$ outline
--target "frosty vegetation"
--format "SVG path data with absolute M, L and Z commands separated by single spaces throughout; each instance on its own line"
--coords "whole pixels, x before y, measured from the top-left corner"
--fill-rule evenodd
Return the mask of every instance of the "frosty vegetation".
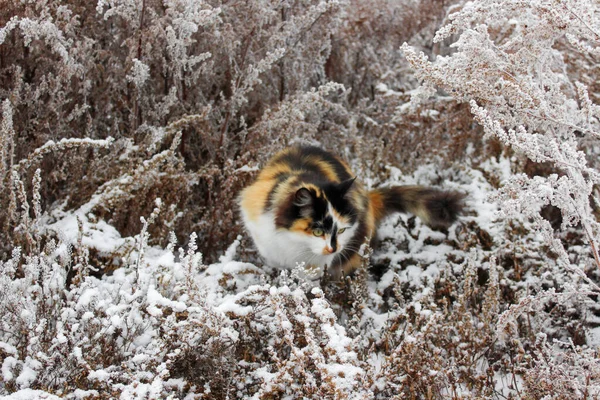
M 9 399 L 165 399 L 391 399 L 591 399 L 600 398 L 600 145 L 600 4 L 593 0 L 359 0 L 233 1 L 176 0 L 3 1 L 0 12 L 0 392 Z M 342 154 L 368 186 L 403 184 L 437 185 L 468 193 L 468 213 L 446 232 L 433 231 L 412 216 L 396 216 L 383 223 L 379 247 L 365 250 L 364 269 L 343 281 L 308 285 L 300 268 L 282 272 L 265 267 L 242 228 L 234 198 L 276 150 L 299 142 L 318 144 Z

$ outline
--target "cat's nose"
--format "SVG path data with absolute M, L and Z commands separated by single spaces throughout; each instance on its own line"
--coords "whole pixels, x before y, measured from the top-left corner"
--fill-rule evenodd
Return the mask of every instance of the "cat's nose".
M 335 251 L 335 249 L 329 246 L 326 246 L 325 249 L 326 252 L 330 254 L 334 253 Z

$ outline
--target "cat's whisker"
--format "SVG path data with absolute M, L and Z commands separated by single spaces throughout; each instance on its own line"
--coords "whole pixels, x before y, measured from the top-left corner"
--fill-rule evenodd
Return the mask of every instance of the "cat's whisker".
M 344 257 L 346 261 L 350 261 L 350 256 L 343 253 L 340 253 L 340 255 L 343 259 Z
M 304 249 L 306 250 L 303 250 L 298 253 L 297 254 L 294 259 L 299 261 L 297 262 L 304 262 L 308 265 L 310 261 L 311 261 L 317 256 L 313 251 L 309 249 Z M 308 261 L 302 259 L 307 257 L 308 256 L 309 256 Z
M 357 247 L 345 246 L 344 249 L 354 252 L 358 252 L 360 249 L 360 247 Z
M 310 252 L 305 253 L 301 254 L 300 254 L 294 258 L 298 263 L 303 262 L 305 262 L 307 265 L 310 260 L 311 262 L 314 257 L 315 257 L 314 253 Z

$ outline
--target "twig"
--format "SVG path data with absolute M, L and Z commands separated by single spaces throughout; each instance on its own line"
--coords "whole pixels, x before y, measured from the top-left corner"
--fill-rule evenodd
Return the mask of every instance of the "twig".
M 138 35 L 137 56 L 136 54 L 137 59 L 141 61 L 142 54 L 143 34 L 143 27 L 145 12 L 146 0 L 142 0 L 142 5 L 140 19 L 140 23 L 138 31 Z M 139 88 L 137 88 L 135 100 L 134 105 L 134 130 L 137 130 L 140 124 L 141 120 L 141 111 L 139 105 Z

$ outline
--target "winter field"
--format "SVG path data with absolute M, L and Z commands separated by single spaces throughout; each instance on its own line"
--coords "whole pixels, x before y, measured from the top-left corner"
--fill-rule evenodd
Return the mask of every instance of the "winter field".
M 228 0 L 0 0 L 0 397 L 12 399 L 599 399 L 600 389 L 600 4 L 595 0 Z M 310 280 L 301 266 L 281 271 L 265 266 L 242 226 L 235 198 L 276 151 L 296 143 L 316 144 L 342 155 L 367 187 L 418 183 L 461 191 L 468 195 L 466 214 L 446 231 L 431 230 L 413 215 L 396 215 L 383 222 L 377 247 L 365 249 L 363 269 L 339 282 Z

